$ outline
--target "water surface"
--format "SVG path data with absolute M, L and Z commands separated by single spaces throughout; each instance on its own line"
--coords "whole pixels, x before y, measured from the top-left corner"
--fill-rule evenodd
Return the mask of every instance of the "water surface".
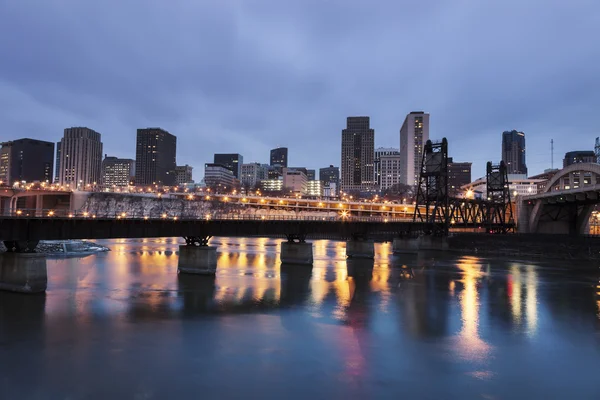
M 41 296 L 0 293 L 0 399 L 146 399 L 179 398 L 228 399 L 238 398 L 341 399 L 417 398 L 422 399 L 596 399 L 600 398 L 600 283 L 595 268 L 585 274 L 569 274 L 566 264 L 519 262 L 454 255 L 429 254 L 392 256 L 390 244 L 377 244 L 375 261 L 346 261 L 344 242 L 314 241 L 315 266 L 279 266 L 278 240 L 216 238 L 210 243 L 219 246 L 217 277 L 177 275 L 177 252 L 180 239 L 101 240 L 112 252 L 87 257 L 48 260 L 48 292 Z

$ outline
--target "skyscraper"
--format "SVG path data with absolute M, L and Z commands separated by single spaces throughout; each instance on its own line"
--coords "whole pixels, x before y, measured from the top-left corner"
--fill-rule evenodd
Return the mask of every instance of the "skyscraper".
M 384 191 L 400 183 L 400 170 L 401 158 L 399 154 L 388 154 L 380 156 L 379 161 L 380 173 L 379 180 L 380 178 L 379 186 L 380 190 Z
M 502 161 L 504 161 L 507 167 L 507 174 L 527 174 L 525 144 L 525 133 L 513 130 L 511 131 L 504 131 L 502 135 Z
M 381 171 L 380 160 L 382 156 L 393 155 L 400 155 L 399 149 L 395 148 L 388 148 L 380 147 L 375 149 L 374 156 L 374 161 L 375 181 L 377 186 L 382 189 L 381 175 Z M 400 178 L 396 179 L 397 180 Z
M 353 191 L 368 192 L 374 190 L 374 130 L 370 128 L 370 118 L 365 116 L 359 117 L 347 117 L 347 127 L 342 130 L 341 188 L 344 191 Z
M 239 180 L 241 176 L 241 167 L 243 163 L 243 156 L 239 154 L 235 153 L 228 153 L 224 154 L 214 154 L 214 164 L 219 164 L 224 166 L 232 171 L 235 178 Z
M 412 186 L 416 185 L 418 182 L 422 159 L 424 146 L 429 138 L 429 121 L 430 115 L 422 111 L 414 111 L 407 115 L 400 130 L 400 154 L 401 158 L 400 171 L 400 183 Z
M 158 185 L 172 186 L 176 184 L 176 144 L 177 140 L 175 136 L 160 128 L 146 128 L 137 130 L 136 148 L 135 183 L 137 186 Z
M 283 168 L 288 167 L 288 148 L 284 147 L 281 147 L 270 150 L 270 165 Z
M 35 181 L 52 183 L 54 156 L 54 143 L 32 139 L 25 138 L 12 141 L 1 143 L 2 148 L 0 151 L 0 181 L 7 185 L 11 185 L 17 182 L 24 181 L 31 182 Z
M 101 140 L 101 134 L 93 130 L 86 127 L 72 127 L 64 130 L 64 136 L 61 141 L 60 162 L 60 175 L 59 184 L 66 185 L 72 188 L 83 189 L 90 185 L 94 185 L 100 183 L 101 179 L 102 153 L 103 146 Z

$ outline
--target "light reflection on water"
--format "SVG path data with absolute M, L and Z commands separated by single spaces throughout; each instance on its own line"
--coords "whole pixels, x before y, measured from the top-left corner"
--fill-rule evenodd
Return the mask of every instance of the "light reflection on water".
M 600 283 L 596 272 L 577 277 L 553 267 L 444 254 L 393 255 L 390 243 L 376 244 L 376 260 L 345 260 L 345 243 L 322 240 L 314 242 L 314 267 L 279 265 L 279 239 L 215 238 L 210 244 L 219 247 L 217 277 L 177 275 L 179 238 L 105 241 L 113 251 L 95 256 L 48 260 L 48 294 L 34 297 L 0 292 L 0 359 L 28 360 L 11 366 L 0 363 L 0 387 L 9 388 L 21 398 L 40 398 L 38 388 L 50 398 L 165 397 L 188 395 L 201 388 L 208 398 L 227 398 L 247 392 L 269 398 L 343 397 L 374 398 L 403 394 L 410 398 L 486 397 L 511 398 L 573 397 L 594 398 L 600 388 L 594 375 L 600 365 Z M 547 379 L 560 373 L 562 382 Z M 106 388 L 105 380 L 115 382 L 114 387 Z M 72 374 L 76 384 L 64 379 Z

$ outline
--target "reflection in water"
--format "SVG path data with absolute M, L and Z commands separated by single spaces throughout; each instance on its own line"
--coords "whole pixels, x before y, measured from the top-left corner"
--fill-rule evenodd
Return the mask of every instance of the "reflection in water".
M 345 259 L 345 243 L 324 240 L 314 241 L 314 266 L 279 265 L 279 240 L 215 238 L 210 244 L 218 246 L 218 270 L 216 276 L 177 275 L 179 238 L 106 241 L 113 251 L 89 257 L 49 259 L 47 295 L 27 296 L 0 292 L 0 360 L 26 360 L 26 362 L 0 363 L 0 385 L 6 398 L 167 398 L 201 392 L 209 398 L 232 398 L 243 392 L 266 398 L 347 398 L 380 398 L 404 391 L 412 398 L 473 397 L 470 389 L 483 387 L 496 398 L 569 398 L 564 382 L 576 379 L 579 398 L 596 396 L 597 338 L 600 331 L 600 283 L 597 276 L 574 278 L 549 273 L 535 265 L 438 254 L 392 255 L 390 243 L 376 244 L 375 260 Z M 527 377 L 526 393 L 514 391 L 515 375 Z M 547 377 L 560 375 L 564 386 L 552 386 Z
M 481 339 L 479 332 L 480 314 L 480 307 L 478 285 L 481 279 L 484 275 L 481 270 L 481 265 L 477 263 L 479 260 L 473 257 L 464 257 L 459 260 L 457 265 L 462 274 L 461 282 L 463 286 L 462 292 L 459 294 L 461 311 L 462 328 L 458 336 L 457 348 L 460 356 L 473 361 L 482 361 L 487 358 L 491 349 L 490 345 Z

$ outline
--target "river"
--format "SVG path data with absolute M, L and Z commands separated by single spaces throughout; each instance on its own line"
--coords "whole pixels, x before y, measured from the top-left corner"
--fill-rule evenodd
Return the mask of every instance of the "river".
M 570 273 L 568 263 L 514 261 L 448 254 L 392 255 L 390 244 L 376 244 L 376 261 L 346 261 L 344 242 L 314 241 L 314 266 L 279 266 L 277 239 L 214 238 L 210 244 L 219 246 L 217 277 L 177 275 L 179 238 L 97 241 L 113 251 L 81 258 L 48 259 L 48 288 L 45 295 L 0 293 L 0 399 L 9 399 L 367 399 L 600 399 L 600 275 L 594 267 L 587 273 Z

